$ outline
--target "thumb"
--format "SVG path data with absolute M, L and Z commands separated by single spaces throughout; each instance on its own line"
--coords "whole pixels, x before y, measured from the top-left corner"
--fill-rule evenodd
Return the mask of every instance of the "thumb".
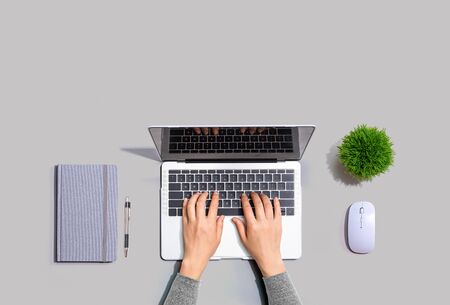
M 242 220 L 238 218 L 232 218 L 232 220 L 236 227 L 240 237 L 242 241 L 243 242 L 245 243 L 247 238 L 246 235 L 245 225 L 244 224 Z
M 223 214 L 222 216 L 218 217 L 216 221 L 216 225 L 217 239 L 220 240 L 222 235 L 224 219 L 224 218 Z

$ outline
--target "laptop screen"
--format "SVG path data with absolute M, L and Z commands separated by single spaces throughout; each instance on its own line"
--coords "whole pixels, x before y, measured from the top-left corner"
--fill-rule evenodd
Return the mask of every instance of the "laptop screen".
M 271 126 L 152 126 L 148 128 L 162 161 L 205 160 L 245 159 L 252 160 L 274 159 L 279 160 L 300 160 L 316 127 L 311 125 L 287 126 Z

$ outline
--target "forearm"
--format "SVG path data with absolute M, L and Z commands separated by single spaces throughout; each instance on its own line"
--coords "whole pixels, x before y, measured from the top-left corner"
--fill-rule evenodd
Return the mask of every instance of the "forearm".
M 301 304 L 297 293 L 295 288 L 292 283 L 287 273 L 288 272 L 284 272 L 270 277 L 264 277 L 263 280 L 265 285 L 268 298 L 269 305 L 299 305 Z
M 199 286 L 199 281 L 186 277 L 178 273 L 175 278 L 164 303 L 164 305 L 195 305 L 197 301 L 198 292 Z

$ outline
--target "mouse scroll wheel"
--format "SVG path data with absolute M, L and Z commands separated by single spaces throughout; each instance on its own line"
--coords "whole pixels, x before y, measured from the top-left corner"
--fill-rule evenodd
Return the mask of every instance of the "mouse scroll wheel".
M 364 207 L 361 207 L 359 211 L 360 211 L 360 214 L 364 214 Z

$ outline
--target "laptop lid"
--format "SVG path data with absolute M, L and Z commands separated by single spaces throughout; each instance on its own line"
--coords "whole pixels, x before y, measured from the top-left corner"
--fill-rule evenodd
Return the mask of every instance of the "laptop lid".
M 279 161 L 288 160 L 300 160 L 306 148 L 315 129 L 314 125 L 281 125 L 247 126 L 228 125 L 224 126 L 198 125 L 196 126 L 150 126 L 148 129 L 162 161 L 186 161 L 195 160 L 200 161 L 235 160 L 275 160 Z

